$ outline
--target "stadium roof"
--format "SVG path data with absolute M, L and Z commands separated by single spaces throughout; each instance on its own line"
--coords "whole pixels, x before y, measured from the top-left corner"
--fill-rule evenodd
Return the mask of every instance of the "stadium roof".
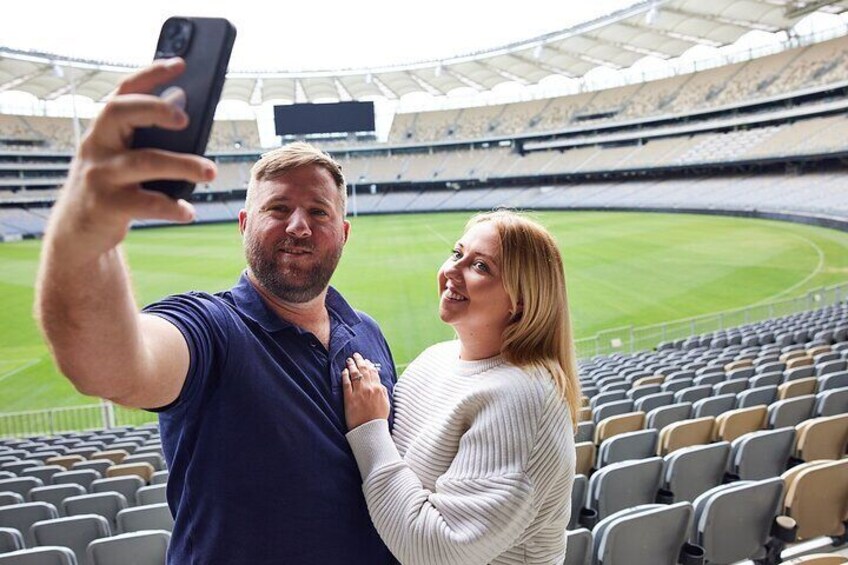
M 699 45 L 718 47 L 731 44 L 750 31 L 777 32 L 787 30 L 812 11 L 840 14 L 848 10 L 848 0 L 649 0 L 571 28 L 492 49 L 433 61 L 377 68 L 290 72 L 229 72 L 222 98 L 256 104 L 271 100 L 298 102 L 353 100 L 380 98 L 396 99 L 411 93 L 446 94 L 457 88 L 468 87 L 484 92 L 506 81 L 532 85 L 549 76 L 581 77 L 594 68 L 625 69 L 647 56 L 670 60 Z M 0 92 L 15 90 L 27 92 L 41 99 L 51 100 L 73 93 L 98 101 L 106 97 L 125 74 L 132 71 L 134 67 L 63 57 L 58 55 L 10 50 L 0 47 Z

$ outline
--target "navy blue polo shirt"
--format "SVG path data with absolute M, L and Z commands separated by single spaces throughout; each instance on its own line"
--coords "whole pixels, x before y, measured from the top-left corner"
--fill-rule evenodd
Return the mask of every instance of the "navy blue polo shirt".
M 175 521 L 168 559 L 169 564 L 342 564 L 381 565 L 393 560 L 373 527 L 361 489 L 361 477 L 345 436 L 346 429 L 340 375 L 347 357 L 357 352 L 380 365 L 381 380 L 391 394 L 396 377 L 390 350 L 374 319 L 352 309 L 332 287 L 325 298 L 331 322 L 329 352 L 312 334 L 279 318 L 269 309 L 244 274 L 232 290 L 216 294 L 195 292 L 169 297 L 144 309 L 173 323 L 183 333 L 190 350 L 190 369 L 178 400 L 158 412 L 163 447 L 170 472 L 166 496 Z

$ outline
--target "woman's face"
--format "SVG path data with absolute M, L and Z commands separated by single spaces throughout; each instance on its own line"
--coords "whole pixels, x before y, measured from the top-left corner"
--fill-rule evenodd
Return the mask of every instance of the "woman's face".
M 499 236 L 493 222 L 482 222 L 471 227 L 456 244 L 452 254 L 439 270 L 438 281 L 440 296 L 440 318 L 466 336 L 502 334 L 512 316 L 510 299 L 503 285 L 502 278 Z

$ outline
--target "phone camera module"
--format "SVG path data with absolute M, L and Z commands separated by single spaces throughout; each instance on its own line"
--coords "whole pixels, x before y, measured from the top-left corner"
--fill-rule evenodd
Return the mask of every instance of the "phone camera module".
M 192 31 L 192 25 L 190 21 L 182 18 L 172 18 L 165 23 L 162 32 L 157 57 L 166 58 L 178 56 L 183 56 L 186 52 L 191 39 Z

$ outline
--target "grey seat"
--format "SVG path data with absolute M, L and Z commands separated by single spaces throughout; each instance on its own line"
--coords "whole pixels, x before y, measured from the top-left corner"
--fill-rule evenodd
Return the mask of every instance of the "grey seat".
M 601 468 L 610 464 L 624 461 L 644 459 L 653 456 L 656 452 L 659 432 L 655 429 L 647 429 L 638 431 L 623 433 L 607 439 L 603 441 L 599 448 L 597 468 Z
M 727 471 L 743 480 L 760 480 L 778 476 L 786 470 L 792 451 L 795 439 L 795 430 L 792 426 L 771 430 L 763 430 L 746 434 L 735 439 L 731 445 L 731 454 Z
M 66 547 L 52 546 L 47 547 L 40 547 L 29 549 L 25 549 L 9 553 L 0 554 L 0 565 L 79 565 L 72 550 Z
M 579 422 L 577 432 L 575 438 L 575 443 L 585 442 L 594 440 L 595 430 L 595 424 L 592 422 Z M 155 484 L 153 479 L 151 479 L 151 484 Z
M 88 491 L 92 482 L 102 477 L 100 473 L 91 469 L 83 469 L 63 472 L 53 475 L 53 484 L 78 484 L 84 487 Z
M 779 386 L 783 381 L 783 374 L 779 372 L 772 372 L 760 374 L 750 379 L 749 383 L 751 388 L 755 388 L 763 386 Z
M 89 469 L 97 471 L 101 476 L 105 475 L 107 469 L 114 464 L 112 461 L 105 459 L 95 459 L 75 463 L 70 470 L 82 470 Z
M 823 392 L 816 395 L 816 402 L 814 410 L 814 414 L 819 417 L 826 416 L 831 416 L 848 413 L 848 387 L 834 389 Z
M 99 479 L 92 482 L 90 490 L 91 493 L 118 492 L 125 497 L 128 506 L 134 506 L 137 498 L 137 491 L 144 486 L 144 481 L 140 476 L 133 475 L 122 476 Z
M 577 528 L 581 512 L 586 500 L 586 494 L 588 487 L 588 478 L 582 474 L 578 474 L 574 476 L 571 494 L 571 513 L 567 529 L 572 530 Z
M 105 518 L 92 514 L 87 514 L 37 522 L 31 528 L 35 543 L 40 546 L 61 546 L 70 548 L 74 553 L 79 565 L 90 565 L 91 561 L 87 558 L 86 550 L 90 542 L 111 535 L 111 530 Z
M 788 382 L 801 379 L 815 376 L 815 367 L 811 365 L 798 367 L 790 369 L 784 371 L 784 382 Z
M 16 478 L 0 479 L 0 492 L 8 491 L 17 493 L 26 499 L 30 490 L 36 487 L 44 486 L 44 482 L 35 477 L 20 477 Z
M 693 381 L 693 386 L 705 386 L 707 385 L 711 387 L 716 384 L 717 384 L 726 380 L 726 376 L 722 373 L 709 373 L 696 377 Z
M 633 411 L 633 401 L 628 399 L 605 403 L 592 411 L 592 420 L 596 425 L 601 421 L 611 416 L 625 414 Z
M 748 408 L 753 406 L 762 405 L 768 406 L 777 399 L 778 390 L 778 386 L 762 386 L 764 387 L 751 388 L 742 392 L 737 395 L 737 408 Z
M 58 518 L 58 513 L 56 509 L 53 505 L 42 502 L 31 502 L 10 506 L 0 507 L 0 527 L 17 529 L 23 535 L 26 546 L 33 546 L 33 540 L 29 533 L 31 525 L 38 521 Z
M 737 397 L 735 394 L 725 394 L 702 399 L 694 403 L 692 409 L 692 418 L 698 418 L 711 416 L 716 417 L 736 407 Z
M 16 529 L 12 528 L 0 528 L 0 554 L 21 550 L 25 547 L 22 534 Z
M 611 515 L 599 523 L 593 531 L 594 543 L 594 563 L 606 565 L 653 565 L 678 563 L 680 555 L 686 545 L 686 539 L 693 513 L 692 505 L 688 501 L 669 505 L 649 504 L 623 510 Z
M 628 398 L 625 391 L 617 390 L 616 391 L 602 392 L 590 399 L 590 407 L 593 411 L 598 407 L 605 404 L 627 399 Z
M 848 387 L 848 371 L 844 371 L 840 372 L 827 374 L 819 378 L 817 392 L 822 392 L 840 388 Z
M 162 503 L 167 503 L 166 493 L 167 485 L 161 484 L 142 487 L 137 491 L 136 496 L 137 504 L 141 506 Z
M 70 497 L 77 496 L 85 494 L 85 489 L 81 486 L 77 484 L 65 484 L 63 485 L 53 485 L 35 488 L 30 491 L 29 497 L 32 502 L 45 502 L 51 504 L 56 507 L 60 517 L 66 516 L 63 504 L 64 500 Z
M 161 530 L 128 533 L 94 541 L 88 547 L 89 564 L 94 565 L 126 565 L 126 555 L 133 555 L 133 565 L 159 565 L 164 564 L 170 539 L 170 532 Z
M 115 492 L 101 492 L 103 493 L 86 494 L 67 498 L 63 503 L 65 511 L 68 516 L 74 516 L 86 514 L 95 514 L 104 517 L 108 522 L 112 531 L 116 531 L 117 527 L 117 514 L 128 506 L 126 499 L 122 494 Z
M 23 503 L 25 499 L 21 495 L 15 492 L 7 491 L 2 491 L 0 494 L 0 506 L 6 506 Z
M 777 401 L 767 407 L 767 422 L 769 428 L 774 429 L 790 426 L 793 427 L 812 416 L 816 400 L 816 396 L 812 395 L 804 395 L 796 397 Z
M 169 475 L 169 471 L 164 470 L 162 471 L 158 471 L 153 474 L 150 480 L 150 484 L 163 484 L 167 482 Z M 592 434 L 590 437 L 594 438 L 594 426 L 592 429 Z M 579 424 L 578 427 L 578 433 L 580 433 L 579 430 Z
M 173 528 L 173 518 L 167 504 L 156 504 L 152 505 L 129 508 L 120 511 L 117 516 L 118 528 L 118 532 L 125 533 L 145 530 L 158 529 L 165 530 L 170 532 Z
M 672 423 L 690 418 L 692 407 L 692 403 L 682 403 L 674 404 L 657 408 L 646 414 L 646 428 L 652 428 L 660 431 L 666 426 Z
M 694 378 L 681 378 L 681 379 L 670 381 L 666 381 L 661 385 L 661 389 L 665 392 L 676 392 L 689 387 L 693 386 L 694 382 Z
M 661 391 L 660 385 L 642 385 L 626 391 L 626 396 L 634 401 L 634 407 L 636 401 L 646 396 L 663 392 Z
M 563 565 L 591 565 L 593 554 L 593 539 L 592 534 L 587 528 L 581 528 L 576 530 L 566 532 L 566 556 Z
M 711 385 L 702 385 L 700 386 L 693 386 L 685 388 L 675 392 L 675 403 L 688 402 L 694 403 L 699 400 L 712 396 L 713 388 Z
M 598 520 L 602 520 L 606 517 L 620 510 L 643 504 L 654 503 L 661 482 L 663 466 L 663 459 L 656 457 L 637 461 L 629 461 L 611 464 L 595 472 L 590 479 L 587 497 L 587 507 L 596 511 Z
M 35 477 L 41 480 L 44 485 L 52 485 L 52 477 L 57 473 L 66 471 L 64 467 L 57 465 L 37 465 L 39 466 L 30 467 L 20 472 L 18 476 L 26 476 Z
M 841 359 L 832 360 L 821 363 L 817 363 L 815 367 L 816 371 L 816 376 L 822 376 L 834 373 L 845 372 L 848 367 L 848 361 Z
M 674 392 L 659 392 L 642 397 L 634 401 L 634 411 L 642 411 L 647 413 L 656 408 L 669 405 L 674 403 Z
M 765 547 L 770 539 L 770 533 L 782 499 L 784 485 L 780 476 L 762 481 L 742 481 L 716 487 L 699 496 L 694 503 L 695 512 L 693 529 L 689 541 L 704 548 L 706 563 L 726 564 L 749 559 L 763 559 L 767 553 Z
M 663 493 L 667 500 L 675 502 L 686 501 L 692 502 L 700 495 L 710 489 L 721 484 L 724 478 L 731 449 L 730 442 L 723 441 L 707 445 L 698 445 L 679 449 L 665 456 L 664 460 Z
M 744 378 L 740 379 L 729 380 L 718 384 L 713 387 L 715 395 L 732 394 L 738 394 L 749 388 L 750 384 L 748 380 Z

